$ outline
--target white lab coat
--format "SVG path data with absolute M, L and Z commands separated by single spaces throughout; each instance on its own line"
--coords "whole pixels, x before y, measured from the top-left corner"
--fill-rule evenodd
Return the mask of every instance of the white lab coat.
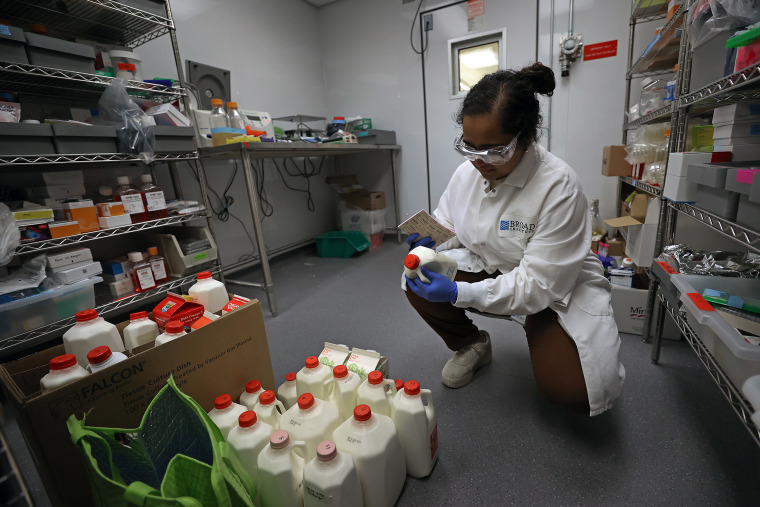
M 619 395 L 625 376 L 625 370 L 618 358 L 620 341 L 610 302 L 611 290 L 599 260 L 590 250 L 591 227 L 587 201 L 576 175 L 568 164 L 534 143 L 524 154 L 516 168 L 492 190 L 469 160 L 459 166 L 449 183 L 434 214 L 439 221 L 456 232 L 457 236 L 436 249 L 456 259 L 460 270 L 471 272 L 501 272 L 501 276 L 475 283 L 457 282 L 458 296 L 454 306 L 503 315 L 532 315 L 548 307 L 558 314 L 560 324 L 576 343 L 587 387 L 591 415 L 597 415 L 610 408 Z

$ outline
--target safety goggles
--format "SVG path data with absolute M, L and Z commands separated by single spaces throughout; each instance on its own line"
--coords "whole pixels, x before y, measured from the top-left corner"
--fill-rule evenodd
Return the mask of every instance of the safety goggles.
M 515 136 L 508 145 L 491 148 L 484 150 L 476 150 L 466 145 L 463 141 L 463 133 L 460 133 L 455 140 L 453 145 L 455 150 L 470 161 L 481 160 L 488 164 L 495 165 L 502 165 L 507 163 L 513 156 L 516 149 L 518 139 L 520 135 Z

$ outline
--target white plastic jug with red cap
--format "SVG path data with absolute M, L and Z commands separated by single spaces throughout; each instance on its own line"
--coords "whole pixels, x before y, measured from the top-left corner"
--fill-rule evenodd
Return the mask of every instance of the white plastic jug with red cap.
M 357 374 L 348 370 L 345 365 L 338 365 L 333 368 L 333 377 L 328 389 L 328 400 L 336 405 L 338 408 L 341 420 L 344 421 L 352 416 L 356 404 L 357 395 L 357 391 L 362 382 L 361 377 Z
M 148 318 L 147 312 L 142 311 L 130 314 L 130 322 L 123 330 L 124 341 L 126 349 L 130 350 L 147 343 L 154 341 L 159 334 L 159 330 L 156 323 Z
M 252 411 L 245 411 L 238 418 L 238 425 L 231 430 L 227 438 L 229 445 L 235 450 L 241 464 L 245 470 L 250 476 L 258 488 L 258 467 L 257 462 L 258 456 L 263 449 L 269 444 L 270 438 L 274 430 L 270 425 L 265 422 L 258 420 L 256 413 Z
M 282 402 L 286 409 L 288 409 L 294 405 L 297 401 L 298 396 L 296 386 L 297 373 L 291 372 L 286 375 L 285 382 L 278 387 L 277 398 Z
M 396 394 L 396 384 L 394 380 L 388 379 L 384 379 L 380 371 L 375 370 L 369 373 L 366 378 L 357 389 L 356 404 L 366 404 L 371 408 L 373 413 L 380 414 L 390 417 L 392 416 L 392 402 L 393 398 Z
M 45 392 L 72 382 L 89 375 L 88 371 L 78 364 L 76 357 L 72 354 L 65 354 L 57 356 L 50 360 L 50 372 L 41 378 L 40 383 L 41 392 Z
M 455 259 L 424 246 L 420 246 L 411 250 L 404 260 L 404 271 L 407 277 L 411 279 L 419 278 L 426 283 L 430 283 L 429 279 L 421 273 L 420 268 L 424 267 L 429 270 L 445 276 L 453 281 L 456 275 L 458 267 Z
M 123 352 L 125 348 L 118 330 L 116 326 L 99 317 L 96 310 L 88 309 L 76 313 L 76 324 L 64 333 L 63 338 L 65 353 L 75 355 L 80 366 L 84 367 L 88 366 L 87 353 L 94 348 L 103 345 L 108 346 L 112 351 Z
M 305 366 L 297 373 L 296 380 L 296 390 L 299 397 L 305 393 L 310 393 L 316 398 L 323 400 L 327 400 L 327 394 L 328 384 L 332 376 L 332 372 L 330 367 L 319 362 L 319 359 L 315 356 L 311 356 L 305 359 Z
M 307 451 L 304 457 L 307 462 L 316 457 L 316 450 L 319 443 L 331 437 L 333 432 L 342 422 L 337 406 L 331 402 L 318 399 L 314 397 L 309 393 L 305 393 L 298 398 L 298 402 L 284 413 L 280 421 L 280 428 L 287 429 L 293 439 L 305 442 Z
M 339 451 L 333 441 L 328 440 L 322 442 L 317 446 L 317 457 L 307 463 L 304 469 L 304 485 L 303 490 L 305 507 L 320 507 L 324 506 L 337 507 L 359 507 L 363 506 L 362 490 L 352 456 Z
M 268 390 L 259 395 L 259 400 L 254 406 L 253 411 L 256 412 L 258 419 L 267 423 L 275 430 L 280 429 L 280 425 L 281 415 L 286 412 L 284 405 L 276 397 L 274 391 Z
M 127 356 L 120 352 L 114 352 L 106 345 L 93 348 L 87 355 L 88 362 L 87 369 L 89 372 L 93 373 L 111 366 L 119 362 L 126 360 Z
M 245 388 L 239 399 L 239 404 L 246 406 L 248 410 L 254 410 L 255 405 L 259 401 L 259 397 L 264 391 L 259 380 L 252 380 L 246 383 Z
M 229 297 L 225 285 L 221 282 L 213 279 L 209 270 L 196 274 L 197 282 L 189 288 L 188 294 L 192 297 L 194 301 L 203 305 L 205 310 L 214 313 L 220 312 L 229 301 Z
M 259 482 L 258 482 L 261 505 L 265 507 L 286 507 L 303 505 L 303 471 L 305 463 L 303 456 L 305 452 L 305 442 L 291 441 L 289 434 L 284 430 L 277 430 L 270 437 L 269 445 L 265 446 L 262 450 L 257 459 Z
M 427 389 L 420 389 L 419 383 L 414 380 L 408 380 L 393 399 L 394 414 L 393 419 L 396 425 L 400 440 L 404 448 L 406 461 L 407 473 L 413 477 L 420 478 L 428 476 L 431 472 L 438 456 L 438 444 L 437 421 L 431 391 Z
M 176 320 L 167 322 L 163 332 L 156 337 L 154 345 L 157 346 L 170 342 L 186 335 L 185 326 L 183 322 Z
M 354 416 L 345 421 L 334 431 L 333 436 L 339 451 L 352 455 L 359 478 L 365 507 L 392 507 L 397 500 L 403 487 L 406 475 L 406 469 L 404 451 L 400 442 L 394 422 L 389 417 L 379 414 L 373 414 L 368 405 L 358 405 L 354 410 Z
M 231 430 L 238 425 L 238 419 L 241 414 L 247 410 L 246 407 L 233 402 L 232 397 L 228 394 L 223 394 L 214 399 L 214 408 L 207 413 L 211 419 L 218 427 L 226 439 Z

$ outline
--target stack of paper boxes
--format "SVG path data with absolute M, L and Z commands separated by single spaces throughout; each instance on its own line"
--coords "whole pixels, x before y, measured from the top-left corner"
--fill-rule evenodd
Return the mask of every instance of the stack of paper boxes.
M 760 104 L 748 104 L 742 103 L 716 108 L 713 113 L 713 124 L 714 128 L 713 137 L 714 152 L 732 152 L 731 161 L 748 161 L 760 159 Z
M 63 284 L 71 284 L 99 274 L 103 271 L 101 264 L 97 261 L 93 261 L 93 257 L 90 248 L 76 248 L 49 254 L 46 257 L 49 275 L 57 282 Z
M 130 274 L 131 263 L 125 258 L 120 259 L 116 259 L 103 262 L 103 273 L 102 277 L 109 288 L 113 297 L 120 297 L 128 294 L 134 291 L 134 286 Z

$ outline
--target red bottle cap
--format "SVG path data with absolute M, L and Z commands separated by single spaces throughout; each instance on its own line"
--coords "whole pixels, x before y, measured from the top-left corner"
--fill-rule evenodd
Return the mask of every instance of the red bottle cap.
M 75 365 L 77 362 L 76 356 L 72 354 L 64 354 L 53 358 L 50 361 L 50 370 L 60 370 L 68 368 Z
M 399 379 L 395 379 L 395 382 L 397 390 L 398 391 L 402 390 L 404 387 L 404 381 L 403 381 Z
M 214 405 L 216 409 L 221 410 L 231 406 L 232 402 L 232 397 L 228 394 L 224 394 L 215 398 Z
M 320 443 L 317 448 L 317 456 L 320 461 L 329 461 L 333 459 L 337 456 L 337 449 L 336 444 L 332 441 L 327 440 Z
M 311 356 L 307 358 L 306 357 L 305 364 L 306 368 L 317 368 L 319 365 L 319 361 L 317 357 L 315 356 Z
M 87 358 L 89 363 L 94 365 L 101 363 L 105 361 L 112 356 L 112 350 L 107 346 L 99 346 L 94 348 L 87 353 Z
M 261 389 L 261 385 L 259 380 L 252 380 L 248 382 L 247 382 L 245 386 L 246 392 L 250 393 L 254 393 L 260 390 Z
M 418 268 L 420 264 L 420 259 L 417 255 L 413 254 L 408 254 L 405 259 L 404 262 L 405 267 L 409 269 L 413 270 Z
M 98 317 L 97 311 L 94 309 L 88 309 L 77 312 L 75 316 L 76 322 L 84 322 L 92 320 Z
M 404 385 L 404 392 L 408 395 L 416 395 L 420 393 L 420 386 L 418 382 L 414 380 L 408 380 Z
M 297 374 L 294 372 L 290 372 L 292 373 L 288 373 L 285 378 L 287 380 L 285 381 L 291 382 L 296 380 Z
M 298 399 L 298 405 L 300 409 L 304 410 L 310 408 L 314 405 L 314 398 L 312 394 L 308 393 L 303 393 Z
M 130 321 L 132 320 L 136 320 L 141 319 L 149 317 L 148 316 L 146 311 L 140 311 L 142 312 L 131 313 L 130 316 Z
M 212 275 L 211 275 L 210 271 L 204 271 L 197 274 L 197 279 L 199 280 L 204 279 L 211 278 Z
M 259 400 L 262 405 L 266 405 L 270 404 L 274 402 L 276 397 L 274 391 L 268 390 L 260 394 L 259 399 Z
M 334 117 L 334 120 L 345 121 L 345 117 L 341 117 L 338 116 Z
M 285 448 L 289 443 L 289 435 L 287 431 L 283 430 L 277 430 L 271 435 L 270 440 L 270 444 L 272 448 L 277 449 Z
M 371 410 L 369 406 L 363 404 L 355 407 L 354 412 L 354 416 L 355 420 L 360 421 L 365 421 L 370 419 L 371 415 Z
M 334 377 L 337 378 L 343 378 L 347 376 L 348 374 L 348 370 L 346 366 L 344 365 L 339 365 L 334 368 L 333 373 Z
M 257 416 L 255 412 L 251 411 L 245 411 L 240 415 L 238 419 L 240 427 L 245 428 L 252 426 L 257 423 Z
M 185 327 L 183 322 L 174 320 L 176 321 L 171 321 L 166 324 L 165 331 L 168 334 L 177 334 L 183 332 Z
M 382 383 L 383 381 L 383 376 L 381 372 L 376 370 L 369 373 L 367 379 L 368 377 L 368 383 L 372 385 L 377 385 Z

